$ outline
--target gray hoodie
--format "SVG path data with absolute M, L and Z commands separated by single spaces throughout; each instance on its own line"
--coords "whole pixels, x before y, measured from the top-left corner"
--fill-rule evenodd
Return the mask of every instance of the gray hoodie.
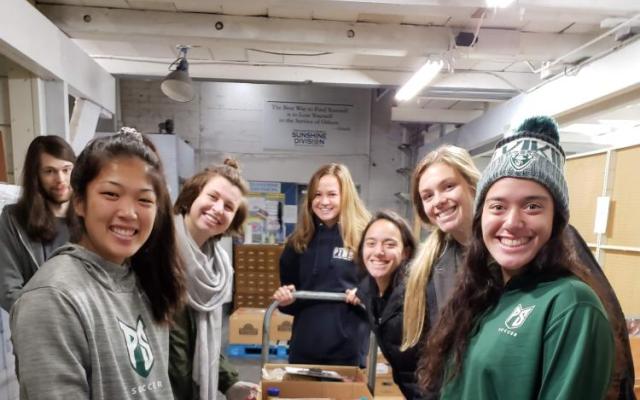
M 17 360 L 21 399 L 91 399 L 102 400 L 125 399 L 173 399 L 168 374 L 168 326 L 161 326 L 154 321 L 149 302 L 137 284 L 136 276 L 130 267 L 110 263 L 80 246 L 68 244 L 58 249 L 53 257 L 44 264 L 27 284 L 11 312 L 11 332 Z
M 38 268 L 44 261 L 45 256 L 41 242 L 32 240 L 17 220 L 15 213 L 16 207 L 14 203 L 4 208 L 0 217 L 0 253 L 0 306 L 8 312 L 17 299 L 24 284 L 34 275 Z

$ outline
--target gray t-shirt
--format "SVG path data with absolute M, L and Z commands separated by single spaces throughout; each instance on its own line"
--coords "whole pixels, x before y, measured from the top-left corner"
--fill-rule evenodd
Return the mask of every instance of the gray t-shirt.
M 464 249 L 459 243 L 452 239 L 445 241 L 445 248 L 433 267 L 431 271 L 431 278 L 429 282 L 429 287 L 433 288 L 435 294 L 435 298 L 431 297 L 434 301 L 430 301 L 429 316 L 429 320 L 433 326 L 437 320 L 441 310 L 447 303 L 456 283 L 457 275 L 462 259 Z M 438 307 L 430 307 L 435 303 Z
M 55 225 L 57 234 L 51 242 L 42 243 L 43 251 L 45 260 L 48 260 L 56 249 L 65 244 L 69 241 L 69 228 L 66 219 L 58 216 L 55 220 Z

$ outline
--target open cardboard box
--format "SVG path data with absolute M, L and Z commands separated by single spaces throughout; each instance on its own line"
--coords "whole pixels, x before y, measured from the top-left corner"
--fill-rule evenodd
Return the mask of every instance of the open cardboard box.
M 288 366 L 292 366 L 306 368 L 317 368 L 336 372 L 354 381 L 346 382 L 316 381 L 307 380 L 309 378 L 290 375 L 286 375 L 282 381 L 268 380 L 263 379 L 261 382 L 261 387 L 263 398 L 265 400 L 268 387 L 276 387 L 280 389 L 280 398 L 321 398 L 341 400 L 351 400 L 365 398 L 369 399 L 373 398 L 366 384 L 366 377 L 361 369 L 354 366 L 338 366 L 316 365 L 288 364 L 265 364 L 264 368 L 269 371 L 279 368 L 283 369 Z

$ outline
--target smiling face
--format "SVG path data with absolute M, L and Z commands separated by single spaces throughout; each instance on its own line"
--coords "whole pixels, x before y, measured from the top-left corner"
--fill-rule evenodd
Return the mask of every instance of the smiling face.
M 337 222 L 341 211 L 341 193 L 339 181 L 334 175 L 324 175 L 319 180 L 315 192 L 308 194 L 313 196 L 311 205 L 313 213 L 326 225 L 331 226 Z
M 467 239 L 470 235 L 473 215 L 473 208 L 474 194 L 472 188 L 458 171 L 445 163 L 439 162 L 431 165 L 424 171 L 419 180 L 418 189 L 422 203 L 422 207 L 430 222 L 444 232 L 452 235 L 456 241 L 462 244 L 466 243 Z
M 122 264 L 139 250 L 150 236 L 157 212 L 156 195 L 151 181 L 147 174 L 147 163 L 136 157 L 123 157 L 113 159 L 104 164 L 99 173 L 88 185 L 83 199 L 75 199 L 74 204 L 75 213 L 83 218 L 84 232 L 79 244 L 112 263 Z
M 188 212 L 185 216 L 185 223 L 192 237 L 198 246 L 202 246 L 207 240 L 215 236 L 225 233 L 231 224 L 240 205 L 243 197 L 240 189 L 225 178 L 217 174 L 209 180 L 202 189 L 197 197 L 193 202 Z
M 390 283 L 394 273 L 406 258 L 406 252 L 404 248 L 401 233 L 398 227 L 390 221 L 385 219 L 379 219 L 371 224 L 365 233 L 363 241 L 362 252 L 362 259 L 368 272 L 375 280 L 381 294 L 386 290 Z
M 511 178 L 502 178 L 494 183 L 488 191 L 484 202 L 481 220 L 483 240 L 489 252 L 501 268 L 505 283 L 511 278 L 522 272 L 522 268 L 531 262 L 551 236 L 553 226 L 554 210 L 553 198 L 545 187 L 532 180 Z
M 48 153 L 42 152 L 39 157 L 39 164 L 38 177 L 43 194 L 48 201 L 54 204 L 62 204 L 68 202 L 71 196 L 70 177 L 73 166 L 72 162 L 65 160 L 56 158 Z

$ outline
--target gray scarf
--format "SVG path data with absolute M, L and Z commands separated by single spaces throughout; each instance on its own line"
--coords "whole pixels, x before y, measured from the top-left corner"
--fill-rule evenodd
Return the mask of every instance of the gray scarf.
M 182 215 L 176 215 L 175 220 L 175 226 L 179 251 L 185 266 L 187 289 L 188 305 L 195 311 L 197 332 L 192 377 L 199 387 L 200 400 L 215 400 L 218 390 L 218 372 L 221 341 L 222 305 L 229 296 L 232 289 L 233 275 L 233 269 L 228 255 L 218 242 L 207 240 L 201 250 L 197 245 L 189 233 Z

